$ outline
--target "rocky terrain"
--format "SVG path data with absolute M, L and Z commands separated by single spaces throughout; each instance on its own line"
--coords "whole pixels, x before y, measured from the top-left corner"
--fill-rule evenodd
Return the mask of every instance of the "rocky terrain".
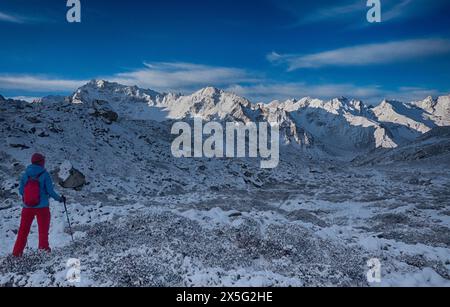
M 94 79 L 67 97 L 45 97 L 33 103 L 0 98 L 0 234 L 0 286 L 71 286 L 66 278 L 68 258 L 78 258 L 81 265 L 81 285 L 130 286 L 377 286 L 366 281 L 367 260 L 378 257 L 382 264 L 382 285 L 450 286 L 450 177 L 448 173 L 450 157 L 450 95 L 408 103 L 385 101 L 375 108 L 360 101 L 343 98 L 325 101 L 310 98 L 259 104 L 215 88 L 206 88 L 190 95 L 160 93 Z M 282 140 L 280 163 L 277 169 L 262 170 L 257 159 L 175 159 L 171 153 L 171 125 L 176 120 L 189 120 L 199 116 L 205 120 L 246 122 L 265 121 L 280 124 Z M 36 151 L 44 153 L 58 190 L 68 196 L 75 237 L 72 244 L 61 204 L 52 203 L 53 222 L 51 232 L 52 255 L 36 253 L 36 226 L 31 234 L 26 257 L 20 261 L 9 257 L 16 236 L 20 212 L 17 183 L 31 156 Z

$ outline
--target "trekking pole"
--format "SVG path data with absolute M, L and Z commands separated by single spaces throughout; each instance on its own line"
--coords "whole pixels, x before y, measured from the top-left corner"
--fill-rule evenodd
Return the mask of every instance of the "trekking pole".
M 63 201 L 65 210 L 68 223 L 72 241 L 74 244 L 74 240 L 73 233 L 70 220 L 66 204 L 66 200 Z

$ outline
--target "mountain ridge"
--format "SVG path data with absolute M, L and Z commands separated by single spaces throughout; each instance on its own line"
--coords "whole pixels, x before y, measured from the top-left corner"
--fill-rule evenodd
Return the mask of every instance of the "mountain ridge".
M 324 100 L 307 97 L 282 101 L 273 101 L 267 104 L 255 103 L 234 93 L 213 87 L 205 87 L 191 94 L 160 93 L 152 90 L 101 80 L 92 80 L 67 97 L 57 96 L 44 97 L 34 103 L 67 103 L 85 105 L 96 110 L 101 104 L 108 112 L 115 111 L 119 117 L 131 120 L 153 120 L 159 122 L 184 120 L 195 117 L 200 117 L 207 121 L 235 121 L 244 123 L 264 121 L 280 125 L 282 143 L 306 147 L 321 147 L 332 154 L 367 152 L 378 148 L 391 149 L 411 142 L 434 128 L 442 126 L 450 126 L 450 96 L 428 97 L 424 100 L 406 103 L 395 101 L 384 100 L 379 106 L 373 107 L 359 100 L 342 97 L 329 100 Z

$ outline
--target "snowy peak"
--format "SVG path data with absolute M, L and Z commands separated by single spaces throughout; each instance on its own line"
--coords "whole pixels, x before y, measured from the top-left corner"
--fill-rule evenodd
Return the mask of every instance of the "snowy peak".
M 247 100 L 232 93 L 226 92 L 222 90 L 212 87 L 207 87 L 200 90 L 191 95 L 185 96 L 194 104 L 200 103 L 204 103 L 211 107 L 223 104 L 227 104 L 242 105 L 249 106 L 251 103 Z
M 404 103 L 396 101 L 388 101 L 386 100 L 372 110 L 378 120 L 382 122 L 400 125 L 404 126 L 421 133 L 425 133 L 429 131 L 433 128 L 440 125 L 435 122 L 435 110 L 429 108 L 437 105 L 434 101 L 427 99 L 419 103 Z
M 333 99 L 329 101 L 325 101 L 318 99 L 314 99 L 309 97 L 305 97 L 299 100 L 288 100 L 282 103 L 275 101 L 268 105 L 269 108 L 275 108 L 282 109 L 288 112 L 292 112 L 307 108 L 318 109 L 322 109 L 330 113 L 337 115 L 342 115 L 346 113 L 356 114 L 361 114 L 368 110 L 368 107 L 362 102 L 358 100 L 350 100 L 344 97 L 338 98 Z
M 440 126 L 445 126 L 450 125 L 450 95 L 445 96 L 441 96 L 437 98 L 429 97 L 422 101 L 411 102 L 411 104 L 423 110 L 428 113 L 429 117 L 430 118 L 438 121 Z
M 390 131 L 390 132 L 398 145 L 405 144 L 412 141 L 421 135 L 428 132 L 437 125 L 434 122 L 426 117 L 426 112 L 412 104 L 406 104 L 401 102 L 384 100 L 379 106 L 372 109 L 373 115 L 375 119 Z
M 421 101 L 417 101 L 410 103 L 424 110 L 429 113 L 433 114 L 440 109 L 448 109 L 450 105 L 450 95 L 448 96 L 442 96 L 435 98 L 434 98 L 430 96 L 425 99 Z
M 160 94 L 154 91 L 141 89 L 136 86 L 128 86 L 102 80 L 93 80 L 81 87 L 72 95 L 72 103 L 89 103 L 95 100 L 104 100 L 111 103 L 126 102 L 132 102 L 153 103 Z
M 450 126 L 450 95 L 446 96 L 441 96 L 436 99 L 430 97 L 423 101 L 415 104 L 422 108 L 429 113 L 428 118 L 436 122 L 440 126 Z
M 344 97 L 336 98 L 328 102 L 322 102 L 321 104 L 319 100 L 313 100 L 317 103 L 323 108 L 328 111 L 335 114 L 339 114 L 350 113 L 355 115 L 360 114 L 368 108 L 359 100 L 350 100 Z
M 407 107 L 403 106 L 402 103 L 395 101 L 383 100 L 380 104 L 372 109 L 372 111 L 378 118 L 383 117 L 400 115 L 394 110 L 398 109 Z
M 200 97 L 208 97 L 216 99 L 220 97 L 224 92 L 224 91 L 214 87 L 207 87 L 200 90 L 193 94 L 194 95 Z
M 247 100 L 232 93 L 226 92 L 213 87 L 208 87 L 198 91 L 191 95 L 174 97 L 176 99 L 170 99 L 169 96 L 166 97 L 163 104 L 169 112 L 169 118 L 174 119 L 190 118 L 195 117 L 200 117 L 206 120 L 224 120 L 228 118 L 232 120 L 243 121 L 245 122 L 250 120 L 248 113 L 254 106 Z
M 152 90 L 142 89 L 136 86 L 128 86 L 102 80 L 92 80 L 74 92 L 68 99 L 72 103 L 85 105 L 89 108 L 95 108 L 95 104 L 100 101 L 102 105 L 107 105 L 107 107 L 118 114 L 120 118 L 126 118 L 134 120 L 153 120 L 162 121 L 166 120 L 166 113 L 156 107 L 159 101 L 163 99 L 163 95 Z
M 428 97 L 422 101 L 413 102 L 412 104 L 417 106 L 417 107 L 421 108 L 426 111 L 430 113 L 433 113 L 434 111 L 435 105 L 436 107 L 437 101 L 432 97 L 430 96 Z

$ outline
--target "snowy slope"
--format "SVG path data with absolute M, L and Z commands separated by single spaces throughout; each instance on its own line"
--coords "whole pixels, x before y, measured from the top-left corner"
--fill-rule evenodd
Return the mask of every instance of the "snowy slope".
M 68 98 L 70 102 L 77 104 L 90 104 L 97 100 L 106 101 L 118 113 L 123 117 L 139 120 L 150 120 L 148 119 L 163 121 L 166 119 L 167 113 L 156 106 L 158 101 L 164 96 L 154 91 L 141 89 L 135 86 L 126 86 L 101 80 L 93 80 L 77 90 Z
M 415 106 L 395 101 L 386 101 L 386 100 L 372 110 L 377 120 L 387 126 L 392 133 L 395 139 L 401 144 L 403 144 L 413 140 L 423 134 L 431 130 L 431 129 L 437 125 L 432 120 L 425 118 L 425 112 L 421 109 Z
M 410 162 L 415 162 L 424 165 L 428 165 L 432 164 L 439 165 L 446 168 L 450 166 L 450 127 L 436 127 L 413 141 L 400 147 L 391 150 L 375 152 L 367 156 L 358 158 L 357 161 L 361 164 L 381 164 L 379 163 L 390 164 Z
M 389 131 L 385 129 L 378 123 L 367 117 L 368 111 L 366 107 L 362 102 L 341 98 L 326 102 L 317 99 L 309 100 L 304 100 L 297 110 L 291 112 L 291 116 L 295 119 L 296 123 L 314 136 L 315 140 L 322 143 L 331 150 L 335 148 L 342 151 L 355 152 L 362 150 L 378 148 L 391 148 L 397 145 L 390 137 Z
M 429 97 L 422 101 L 418 101 L 411 103 L 411 104 L 416 106 L 420 108 L 425 111 L 424 117 L 434 122 L 439 126 L 450 126 L 450 95 L 447 96 L 442 96 L 437 98 Z

